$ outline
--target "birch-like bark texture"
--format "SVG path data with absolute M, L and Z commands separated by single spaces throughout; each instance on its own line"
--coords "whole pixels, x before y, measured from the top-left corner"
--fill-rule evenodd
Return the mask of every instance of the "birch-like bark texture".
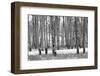
M 41 55 L 41 52 L 44 51 L 45 51 L 45 54 L 48 54 L 48 50 L 51 49 L 52 49 L 52 53 L 55 57 L 57 54 L 56 50 L 61 50 L 66 49 L 67 52 L 67 49 L 76 49 L 76 54 L 79 54 L 80 52 L 79 48 L 83 48 L 83 53 L 85 53 L 85 48 L 88 48 L 88 17 L 68 16 L 57 16 L 41 15 L 28 15 L 28 50 L 31 51 L 37 51 L 35 50 L 39 51 L 39 55 Z M 31 16 L 31 20 L 30 18 Z

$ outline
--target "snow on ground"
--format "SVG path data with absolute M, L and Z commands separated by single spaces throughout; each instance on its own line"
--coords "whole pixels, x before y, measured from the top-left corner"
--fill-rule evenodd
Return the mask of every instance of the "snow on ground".
M 71 54 L 75 53 L 73 54 L 77 53 L 76 47 L 75 49 L 68 49 L 56 50 L 57 54 L 70 54 L 73 53 Z M 39 55 L 39 53 L 38 49 L 34 49 L 30 52 L 28 52 L 28 55 Z M 48 49 L 48 54 L 52 54 L 52 49 Z M 83 48 L 80 48 L 79 51 L 81 53 L 83 53 Z M 45 51 L 41 51 L 42 53 L 43 56 L 45 53 Z M 86 48 L 86 52 L 88 52 L 88 48 Z
M 28 58 L 29 61 L 36 60 L 52 60 L 65 59 L 79 59 L 88 58 L 88 53 L 83 53 L 85 54 L 82 53 L 78 54 L 74 53 L 76 54 L 70 53 L 68 54 L 58 54 L 55 56 L 51 54 L 45 55 L 46 54 L 38 55 L 29 55 Z

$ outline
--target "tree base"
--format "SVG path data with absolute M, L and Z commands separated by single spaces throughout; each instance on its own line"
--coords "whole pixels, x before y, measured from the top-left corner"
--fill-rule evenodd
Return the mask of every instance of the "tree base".
M 45 49 L 45 53 L 47 56 L 48 52 L 48 49 L 46 47 Z
M 83 55 L 85 52 L 85 48 L 83 48 Z
M 56 56 L 57 54 L 54 49 L 53 51 L 53 55 Z
M 39 48 L 39 55 L 41 55 L 41 50 Z
M 77 54 L 79 54 L 79 48 L 77 48 Z

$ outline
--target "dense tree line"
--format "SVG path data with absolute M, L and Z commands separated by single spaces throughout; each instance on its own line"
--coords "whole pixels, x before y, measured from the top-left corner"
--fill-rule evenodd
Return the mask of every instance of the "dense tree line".
M 28 20 L 28 47 L 29 51 L 32 51 L 32 49 L 37 49 L 39 50 L 39 54 L 41 55 L 41 51 L 43 51 L 44 50 L 46 54 L 48 53 L 48 49 L 52 49 L 53 54 L 56 56 L 56 50 L 63 49 L 72 49 L 76 48 L 77 52 L 78 55 L 79 53 L 79 48 L 83 48 L 83 53 L 85 53 L 85 48 L 88 47 L 88 19 L 87 17 L 83 17 L 67 16 L 52 16 L 36 15 L 32 15 L 31 14 L 32 18 L 29 22 Z M 30 16 L 31 15 L 27 16 L 30 17 Z

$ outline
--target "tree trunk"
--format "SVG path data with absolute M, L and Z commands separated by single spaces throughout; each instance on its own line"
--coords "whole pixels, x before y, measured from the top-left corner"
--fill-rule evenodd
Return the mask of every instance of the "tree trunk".
M 78 41 L 78 17 L 75 17 L 75 28 L 76 40 L 76 44 L 77 54 L 79 54 L 79 50 Z
M 59 50 L 59 27 L 60 21 L 60 17 L 58 15 L 57 22 L 57 50 Z
M 85 30 L 86 22 L 84 17 L 83 26 L 83 53 L 85 53 Z
M 49 53 L 48 52 L 48 41 L 47 34 L 48 36 L 47 29 L 47 17 L 46 15 L 45 22 L 46 20 L 45 29 L 45 54 Z
M 28 50 L 31 51 L 32 51 L 32 45 L 30 44 L 32 44 L 31 40 L 32 32 L 31 27 L 32 27 L 31 23 L 32 21 L 29 22 L 28 20 Z M 29 20 L 29 15 L 28 18 Z
M 54 56 L 56 56 L 55 45 L 55 29 L 54 25 L 55 27 L 54 18 L 56 18 L 51 16 L 51 23 L 52 35 L 52 51 Z

